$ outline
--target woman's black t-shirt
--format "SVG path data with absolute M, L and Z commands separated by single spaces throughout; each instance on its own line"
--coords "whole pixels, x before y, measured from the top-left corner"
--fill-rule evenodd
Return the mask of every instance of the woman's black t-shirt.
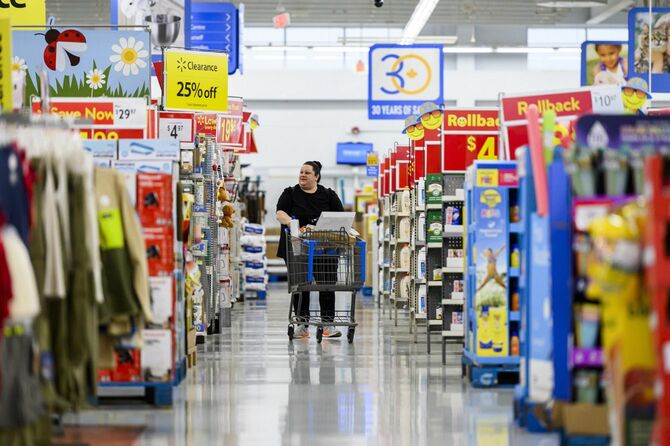
M 343 206 L 335 191 L 320 185 L 317 186 L 317 191 L 313 193 L 304 192 L 299 185 L 295 185 L 284 190 L 278 201 L 276 211 L 283 211 L 293 218 L 298 219 L 301 227 L 316 223 L 322 212 L 326 211 L 339 212 L 344 211 Z M 282 224 L 277 256 L 286 259 L 286 244 L 285 229 L 288 227 Z

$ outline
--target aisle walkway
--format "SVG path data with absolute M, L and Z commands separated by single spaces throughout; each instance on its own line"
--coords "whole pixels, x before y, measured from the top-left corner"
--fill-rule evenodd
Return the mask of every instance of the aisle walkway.
M 144 426 L 138 445 L 319 445 L 428 445 L 555 446 L 559 441 L 553 436 L 532 436 L 512 426 L 512 391 L 475 391 L 462 383 L 457 355 L 450 355 L 450 365 L 443 368 L 437 342 L 430 358 L 425 355 L 425 343 L 413 344 L 407 334 L 407 326 L 395 328 L 386 320 L 380 323 L 380 313 L 369 299 L 359 303 L 358 318 L 360 325 L 354 344 L 350 345 L 344 340 L 325 340 L 320 346 L 313 335 L 308 341 L 288 342 L 286 334 L 287 299 L 284 285 L 274 288 L 265 301 L 249 302 L 233 310 L 233 326 L 221 335 L 209 339 L 199 352 L 198 365 L 178 391 L 178 399 L 173 410 L 109 409 L 89 412 L 78 417 L 81 423 L 99 425 Z M 338 306 L 345 300 L 338 296 Z

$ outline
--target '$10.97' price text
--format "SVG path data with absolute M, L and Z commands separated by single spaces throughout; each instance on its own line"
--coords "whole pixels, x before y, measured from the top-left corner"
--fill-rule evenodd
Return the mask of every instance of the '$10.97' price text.
M 188 82 L 178 81 L 177 85 L 179 89 L 176 96 L 180 97 L 214 99 L 217 97 L 218 86 L 213 86 L 208 89 L 202 88 L 199 82 Z

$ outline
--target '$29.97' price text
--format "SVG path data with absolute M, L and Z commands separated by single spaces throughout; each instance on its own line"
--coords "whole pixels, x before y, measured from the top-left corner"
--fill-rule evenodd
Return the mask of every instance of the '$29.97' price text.
M 211 99 L 215 99 L 217 95 L 218 86 L 213 86 L 208 89 L 203 89 L 199 82 L 188 82 L 178 81 L 177 84 L 179 90 L 177 93 L 177 97 L 189 97 Z

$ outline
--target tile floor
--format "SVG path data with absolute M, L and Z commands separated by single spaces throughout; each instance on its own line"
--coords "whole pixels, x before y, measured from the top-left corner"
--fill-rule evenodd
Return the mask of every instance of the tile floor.
M 289 343 L 286 335 L 288 303 L 285 285 L 273 286 L 266 300 L 250 301 L 233 309 L 232 326 L 221 335 L 210 337 L 198 352 L 198 363 L 176 391 L 176 400 L 173 409 L 156 410 L 145 406 L 106 407 L 66 418 L 65 423 L 87 426 L 132 426 L 145 428 L 135 445 L 347 445 L 427 445 L 556 446 L 559 442 L 555 435 L 531 435 L 517 428 L 512 421 L 512 390 L 475 390 L 465 384 L 460 375 L 460 357 L 454 348 L 449 354 L 447 367 L 442 365 L 436 336 L 432 355 L 426 355 L 425 341 L 414 344 L 408 332 L 406 313 L 400 319 L 402 323 L 395 328 L 368 297 L 360 300 L 357 306 L 358 329 L 354 343 L 350 345 L 345 340 L 326 340 L 319 346 L 314 337 Z M 346 304 L 347 297 L 338 295 L 338 309 Z

